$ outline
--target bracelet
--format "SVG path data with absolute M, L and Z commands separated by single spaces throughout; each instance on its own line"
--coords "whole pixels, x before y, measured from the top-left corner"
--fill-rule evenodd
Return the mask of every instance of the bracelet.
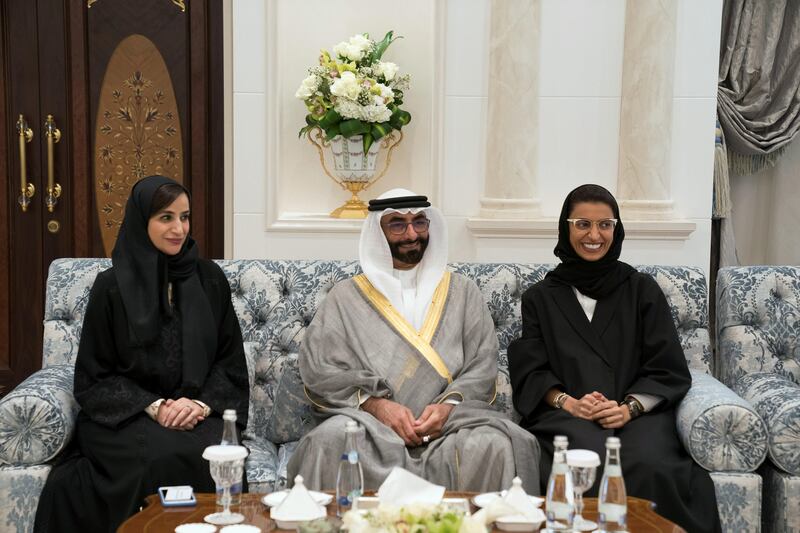
M 557 409 L 562 409 L 564 404 L 569 396 L 566 392 L 559 392 L 561 393 L 557 394 L 553 401 L 553 407 Z

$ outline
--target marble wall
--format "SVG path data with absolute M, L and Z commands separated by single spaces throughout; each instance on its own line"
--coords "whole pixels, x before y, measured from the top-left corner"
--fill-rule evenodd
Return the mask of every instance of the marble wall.
M 231 82 L 233 153 L 230 257 L 303 258 L 356 258 L 358 223 L 325 220 L 324 214 L 344 199 L 321 171 L 313 147 L 296 138 L 304 106 L 294 98 L 294 91 L 320 48 L 328 48 L 356 32 L 395 30 L 406 37 L 390 47 L 389 57 L 415 76 L 407 102 L 414 117 L 396 163 L 374 191 L 375 195 L 399 183 L 428 194 L 443 211 L 449 224 L 451 259 L 467 261 L 554 261 L 555 223 L 565 193 L 583 182 L 597 182 L 618 194 L 622 100 L 626 37 L 626 0 L 514 0 L 523 5 L 535 3 L 536 19 L 529 22 L 538 51 L 532 58 L 537 86 L 520 106 L 522 120 L 533 114 L 532 148 L 516 137 L 520 153 L 534 152 L 527 179 L 538 202 L 536 219 L 517 220 L 488 212 L 486 199 L 507 194 L 487 169 L 492 163 L 486 152 L 501 136 L 489 115 L 490 84 L 500 83 L 490 65 L 492 0 L 420 0 L 404 2 L 370 1 L 370 11 L 354 0 L 234 0 L 231 27 L 233 73 Z M 688 264 L 708 268 L 709 254 L 716 78 L 722 0 L 675 0 L 672 89 L 666 112 L 672 126 L 664 157 L 671 208 L 667 221 L 631 221 L 622 259 L 636 263 Z

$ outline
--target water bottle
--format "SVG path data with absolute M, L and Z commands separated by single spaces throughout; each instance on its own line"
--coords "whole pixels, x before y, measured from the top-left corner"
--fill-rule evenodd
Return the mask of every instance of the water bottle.
M 622 473 L 620 455 L 621 440 L 616 437 L 608 437 L 606 441 L 606 455 L 604 471 L 600 487 L 598 504 L 599 524 L 599 531 L 604 533 L 609 532 L 625 532 L 627 524 L 627 502 L 626 491 Z
M 237 412 L 233 409 L 226 409 L 223 413 L 223 432 L 220 444 L 237 446 L 239 444 L 236 430 Z M 231 485 L 230 489 L 231 501 L 231 505 L 237 505 L 241 503 L 242 484 L 241 480 Z M 222 498 L 223 489 L 217 485 L 216 494 L 216 505 L 223 506 Z
M 336 487 L 337 516 L 341 516 L 355 505 L 357 500 L 363 493 L 363 473 L 357 449 L 358 425 L 354 420 L 346 421 L 345 432 L 345 444 L 338 468 Z
M 568 437 L 563 435 L 555 435 L 553 443 L 554 445 L 554 453 L 557 451 L 561 451 L 566 452 L 568 448 Z
M 575 511 L 573 482 L 571 473 L 566 462 L 566 437 L 557 436 L 554 442 L 554 452 L 553 463 L 547 487 L 546 498 L 546 532 L 572 531 L 573 520 Z

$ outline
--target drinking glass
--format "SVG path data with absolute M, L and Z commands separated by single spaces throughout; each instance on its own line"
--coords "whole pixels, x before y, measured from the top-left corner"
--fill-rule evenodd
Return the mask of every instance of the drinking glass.
M 590 450 L 575 449 L 567 451 L 567 463 L 572 473 L 576 513 L 573 523 L 573 527 L 574 531 L 593 531 L 598 527 L 597 523 L 583 518 L 582 513 L 584 506 L 583 497 L 583 493 L 591 488 L 595 481 L 597 468 L 600 464 L 600 459 L 598 453 Z
M 203 457 L 209 461 L 211 475 L 217 485 L 223 488 L 223 511 L 210 514 L 203 517 L 206 522 L 217 525 L 237 524 L 245 520 L 241 513 L 231 513 L 230 508 L 231 497 L 230 490 L 231 485 L 243 478 L 244 460 L 248 453 L 244 446 L 214 445 L 206 448 L 203 453 Z

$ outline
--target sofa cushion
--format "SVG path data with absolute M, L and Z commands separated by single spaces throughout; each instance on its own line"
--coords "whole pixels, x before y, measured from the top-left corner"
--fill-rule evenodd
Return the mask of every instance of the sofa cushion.
M 111 259 L 57 259 L 51 263 L 48 274 L 44 312 L 43 367 L 62 364 L 74 364 L 77 354 L 83 321 L 83 317 L 91 288 L 98 273 L 111 267 Z
M 750 374 L 742 377 L 737 381 L 735 390 L 743 399 L 750 401 L 766 423 L 769 434 L 769 457 L 773 464 L 788 473 L 800 476 L 800 386 L 789 380 L 772 372 L 763 372 Z
M 695 461 L 705 469 L 713 471 L 753 472 L 766 458 L 768 435 L 765 423 L 751 405 L 711 376 L 692 369 L 692 387 L 676 409 L 676 419 L 681 439 L 685 447 Z
M 69 364 L 52 366 L 41 370 L 31 375 L 4 398 L 0 405 L 0 462 L 15 465 L 30 465 L 44 463 L 55 457 L 67 444 L 71 438 L 74 430 L 79 407 L 72 394 L 73 386 L 74 367 Z
M 717 281 L 717 326 L 719 349 L 719 375 L 722 381 L 732 387 L 739 377 L 756 372 L 774 372 L 796 383 L 800 383 L 800 267 L 780 266 L 754 266 L 750 267 L 728 267 L 720 270 Z
M 336 282 L 349 278 L 359 272 L 357 263 L 352 261 L 269 261 L 234 260 L 219 262 L 231 286 L 233 304 L 238 316 L 246 348 L 251 376 L 251 397 L 247 437 L 269 440 L 277 444 L 299 440 L 316 423 L 306 399 L 297 364 L 299 347 L 306 329 L 325 295 Z

